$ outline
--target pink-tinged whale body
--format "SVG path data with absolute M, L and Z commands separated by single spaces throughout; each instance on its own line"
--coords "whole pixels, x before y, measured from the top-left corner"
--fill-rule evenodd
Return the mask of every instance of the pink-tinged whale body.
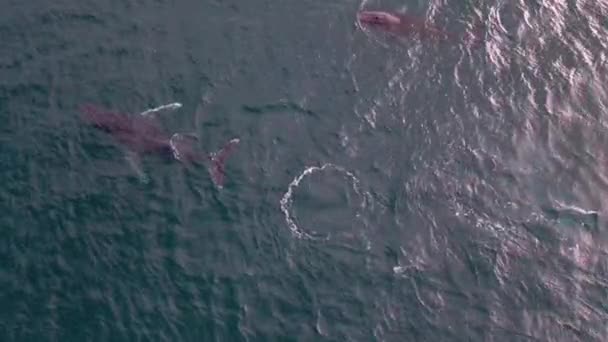
M 407 14 L 397 13 L 391 13 L 383 11 L 360 11 L 357 16 L 359 21 L 363 26 L 377 29 L 400 36 L 407 37 L 418 37 L 421 39 L 429 39 L 438 41 L 451 40 L 455 41 L 463 39 L 462 36 L 449 32 L 429 23 L 423 18 Z M 480 27 L 476 27 L 474 34 L 473 40 L 477 42 L 481 39 L 480 34 Z
M 225 164 L 228 157 L 234 150 L 240 140 L 234 139 L 228 142 L 222 149 L 217 152 L 207 155 L 196 150 L 195 144 L 197 140 L 194 136 L 179 134 L 167 135 L 162 129 L 154 117 L 145 115 L 129 115 L 110 111 L 91 105 L 83 105 L 81 109 L 83 119 L 94 127 L 112 135 L 117 141 L 131 151 L 139 155 L 144 154 L 155 154 L 170 157 L 186 164 L 200 164 L 210 161 L 209 171 L 215 184 L 221 188 L 225 179 Z
M 142 154 L 153 153 L 171 155 L 172 151 L 169 143 L 170 137 L 164 133 L 153 118 L 140 116 L 132 116 L 115 112 L 107 111 L 90 105 L 86 105 L 81 108 L 84 120 L 97 128 L 112 135 L 118 142 L 126 146 L 130 150 Z

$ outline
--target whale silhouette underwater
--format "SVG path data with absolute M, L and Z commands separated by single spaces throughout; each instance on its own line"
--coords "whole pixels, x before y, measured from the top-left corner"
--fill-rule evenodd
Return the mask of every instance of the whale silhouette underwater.
M 197 150 L 196 145 L 198 138 L 192 134 L 175 133 L 170 135 L 164 132 L 156 116 L 162 111 L 175 110 L 181 107 L 181 103 L 172 103 L 136 114 L 126 114 L 113 111 L 89 104 L 85 104 L 80 108 L 83 120 L 94 127 L 109 134 L 120 144 L 126 148 L 126 156 L 129 163 L 137 173 L 142 181 L 147 182 L 147 177 L 142 170 L 140 161 L 141 155 L 152 154 L 161 155 L 180 162 L 188 166 L 199 165 L 206 165 L 214 184 L 221 189 L 225 180 L 225 162 L 240 140 L 236 138 L 229 141 L 217 152 L 207 154 Z
M 357 19 L 362 27 L 371 28 L 386 32 L 397 36 L 413 38 L 426 39 L 437 41 L 464 41 L 470 43 L 476 47 L 480 47 L 483 42 L 483 37 L 485 26 L 479 21 L 474 22 L 472 31 L 467 34 L 459 34 L 447 31 L 428 22 L 425 18 L 406 13 L 381 11 L 376 11 L 362 10 L 357 13 Z

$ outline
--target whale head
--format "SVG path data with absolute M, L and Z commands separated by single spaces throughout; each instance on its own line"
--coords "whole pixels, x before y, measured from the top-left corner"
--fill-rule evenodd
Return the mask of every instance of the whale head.
M 83 120 L 97 128 L 110 133 L 117 133 L 132 130 L 132 120 L 127 116 L 123 114 L 106 110 L 90 104 L 80 106 L 81 116 Z
M 358 19 L 361 24 L 367 26 L 380 28 L 385 29 L 390 29 L 400 24 L 402 20 L 397 16 L 388 12 L 380 11 L 362 11 L 358 13 Z

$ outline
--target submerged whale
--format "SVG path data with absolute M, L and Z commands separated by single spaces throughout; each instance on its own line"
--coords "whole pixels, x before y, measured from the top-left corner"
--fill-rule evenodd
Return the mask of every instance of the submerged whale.
M 393 13 L 382 11 L 360 11 L 357 15 L 358 20 L 362 26 L 379 29 L 392 34 L 405 37 L 416 37 L 422 39 L 429 39 L 439 41 L 449 40 L 450 41 L 458 41 L 465 38 L 460 35 L 444 30 L 426 21 L 425 18 L 403 13 Z M 471 38 L 475 45 L 481 42 L 482 27 L 480 24 L 476 24 Z
M 215 153 L 207 154 L 198 151 L 195 146 L 198 139 L 195 135 L 176 133 L 170 136 L 163 131 L 155 115 L 162 110 L 173 110 L 182 106 L 178 102 L 163 106 L 135 115 L 124 114 L 105 109 L 90 104 L 86 104 L 80 107 L 83 120 L 96 128 L 113 136 L 115 140 L 126 148 L 128 158 L 134 168 L 143 176 L 137 161 L 142 154 L 155 154 L 171 158 L 188 165 L 197 165 L 209 163 L 208 168 L 213 181 L 217 187 L 222 188 L 224 183 L 225 175 L 225 162 L 240 140 L 235 138 L 231 140 Z

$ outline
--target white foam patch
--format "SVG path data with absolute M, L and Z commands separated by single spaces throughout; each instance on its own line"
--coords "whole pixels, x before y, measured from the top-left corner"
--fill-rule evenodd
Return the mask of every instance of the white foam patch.
M 286 222 L 293 235 L 298 238 L 319 239 L 319 238 L 311 235 L 297 225 L 291 213 L 291 209 L 293 201 L 292 198 L 294 191 L 305 177 L 317 172 L 328 170 L 334 170 L 343 174 L 351 180 L 353 188 L 358 195 L 362 196 L 361 206 L 363 209 L 366 205 L 366 198 L 361 192 L 359 179 L 352 173 L 340 166 L 328 163 L 319 167 L 315 166 L 308 167 L 299 175 L 292 180 L 287 189 L 287 190 L 280 201 L 280 207 L 285 216 Z M 326 240 L 332 236 L 328 235 L 324 239 Z

